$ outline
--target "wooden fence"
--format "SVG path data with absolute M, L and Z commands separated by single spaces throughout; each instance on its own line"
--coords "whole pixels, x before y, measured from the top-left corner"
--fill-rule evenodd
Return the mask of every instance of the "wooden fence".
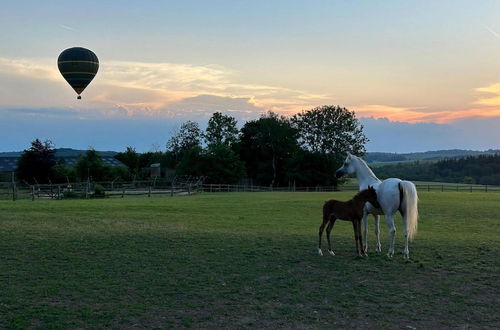
M 64 184 L 31 185 L 12 183 L 0 183 L 0 200 L 24 200 L 63 199 L 78 198 L 82 199 L 89 198 L 122 198 L 130 196 L 177 196 L 190 195 L 198 193 L 254 192 L 324 192 L 347 191 L 355 191 L 359 189 L 357 185 L 333 186 L 295 187 L 277 187 L 246 185 L 212 184 L 203 184 L 195 182 L 184 182 L 180 183 L 143 181 L 135 181 L 133 182 L 87 182 Z M 500 186 L 452 184 L 417 184 L 417 191 L 442 192 L 448 191 L 463 192 L 500 192 Z

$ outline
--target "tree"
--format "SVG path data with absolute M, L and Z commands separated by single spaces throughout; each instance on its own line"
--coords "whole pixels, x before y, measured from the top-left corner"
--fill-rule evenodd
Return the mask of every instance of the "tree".
M 292 157 L 299 147 L 297 143 L 298 133 L 296 129 L 292 127 L 289 120 L 272 112 L 263 115 L 257 120 L 249 121 L 243 126 L 239 148 L 241 157 L 246 163 L 248 175 L 257 180 L 257 183 L 275 185 L 284 184 L 287 180 L 287 167 Z
M 223 143 L 219 144 L 213 144 L 209 146 L 203 161 L 205 161 L 203 174 L 206 178 L 206 183 L 222 183 L 233 184 L 238 182 L 245 174 L 245 168 L 244 164 L 239 157 L 228 145 Z
M 318 185 L 335 186 L 339 183 L 339 179 L 335 177 L 334 173 L 340 166 L 339 162 L 329 155 L 318 152 L 313 152 L 304 149 L 300 149 L 295 153 L 293 158 L 290 163 L 290 168 L 288 173 L 289 181 L 297 186 L 316 186 Z M 340 178 L 340 182 L 344 182 Z
M 45 183 L 50 182 L 52 175 L 52 168 L 56 165 L 55 152 L 52 142 L 49 140 L 42 142 L 38 139 L 32 141 L 29 149 L 24 150 L 17 164 L 17 177 L 21 180 L 32 183 Z
M 215 112 L 209 120 L 208 125 L 206 131 L 204 135 L 207 145 L 216 145 L 223 144 L 231 146 L 237 141 L 238 135 L 237 122 L 235 118 L 227 115 L 223 115 L 223 114 L 219 112 Z
M 193 146 L 193 147 L 183 152 L 182 157 L 176 167 L 176 174 L 183 175 L 203 176 L 204 174 L 205 154 L 204 156 L 203 149 L 199 146 Z
M 292 118 L 293 126 L 298 130 L 300 139 L 301 146 L 309 151 L 333 155 L 337 158 L 343 158 L 347 152 L 359 155 L 364 154 L 365 150 L 364 145 L 369 141 L 363 133 L 363 125 L 359 123 L 354 112 L 342 107 L 326 105 L 296 114 Z
M 112 174 L 112 170 L 111 166 L 105 163 L 99 155 L 94 149 L 88 149 L 85 154 L 81 156 L 74 166 L 77 176 L 83 181 L 89 179 L 96 181 L 100 181 L 113 180 Z
M 125 152 L 118 153 L 113 157 L 120 161 L 127 166 L 129 170 L 132 175 L 137 175 L 139 172 L 139 155 L 133 147 L 129 146 L 130 147 L 127 147 Z
M 175 156 L 177 160 L 181 157 L 182 153 L 196 146 L 200 145 L 202 134 L 197 122 L 187 121 L 181 125 L 180 129 L 175 135 L 170 138 L 166 145 L 167 149 L 171 151 Z

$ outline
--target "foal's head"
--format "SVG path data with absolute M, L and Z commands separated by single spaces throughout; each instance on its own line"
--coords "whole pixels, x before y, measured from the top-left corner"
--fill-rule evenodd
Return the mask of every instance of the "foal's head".
M 379 208 L 380 208 L 380 204 L 378 203 L 377 196 L 375 189 L 371 186 L 368 186 L 368 188 L 359 192 L 356 196 L 357 199 L 362 200 L 366 202 L 370 202 L 374 207 Z

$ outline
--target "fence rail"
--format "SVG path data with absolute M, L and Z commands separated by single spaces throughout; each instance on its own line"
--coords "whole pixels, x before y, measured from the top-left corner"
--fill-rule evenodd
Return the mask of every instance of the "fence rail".
M 360 188 L 356 185 L 335 186 L 289 187 L 278 187 L 247 185 L 213 184 L 203 184 L 196 182 L 175 183 L 171 182 L 147 181 L 136 181 L 132 182 L 85 182 L 66 184 L 31 185 L 12 183 L 0 183 L 0 200 L 29 200 L 83 198 L 123 198 L 127 196 L 157 196 L 161 195 L 174 196 L 190 195 L 198 193 L 250 192 L 323 192 L 346 191 L 356 191 Z M 416 184 L 417 190 L 422 191 L 446 192 L 450 191 L 461 192 L 500 192 L 500 186 L 484 185 L 442 184 Z

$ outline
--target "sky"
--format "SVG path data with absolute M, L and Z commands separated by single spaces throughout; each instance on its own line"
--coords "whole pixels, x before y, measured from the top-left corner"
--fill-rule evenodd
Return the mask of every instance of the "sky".
M 287 116 L 322 105 L 340 105 L 356 113 L 369 140 L 367 151 L 408 152 L 457 148 L 481 150 L 500 147 L 500 1 L 447 0 L 433 1 L 299 1 L 289 0 L 259 1 L 151 1 L 17 1 L 3 0 L 0 16 L 0 152 L 26 149 L 34 138 L 51 139 L 56 147 L 89 148 L 120 151 L 131 145 L 139 151 L 164 150 L 166 142 L 184 120 L 194 120 L 203 128 L 213 112 L 217 111 L 237 117 L 240 125 L 268 111 L 273 111 Z M 75 46 L 91 49 L 100 58 L 99 72 L 79 99 L 57 70 L 57 57 L 63 50 Z

